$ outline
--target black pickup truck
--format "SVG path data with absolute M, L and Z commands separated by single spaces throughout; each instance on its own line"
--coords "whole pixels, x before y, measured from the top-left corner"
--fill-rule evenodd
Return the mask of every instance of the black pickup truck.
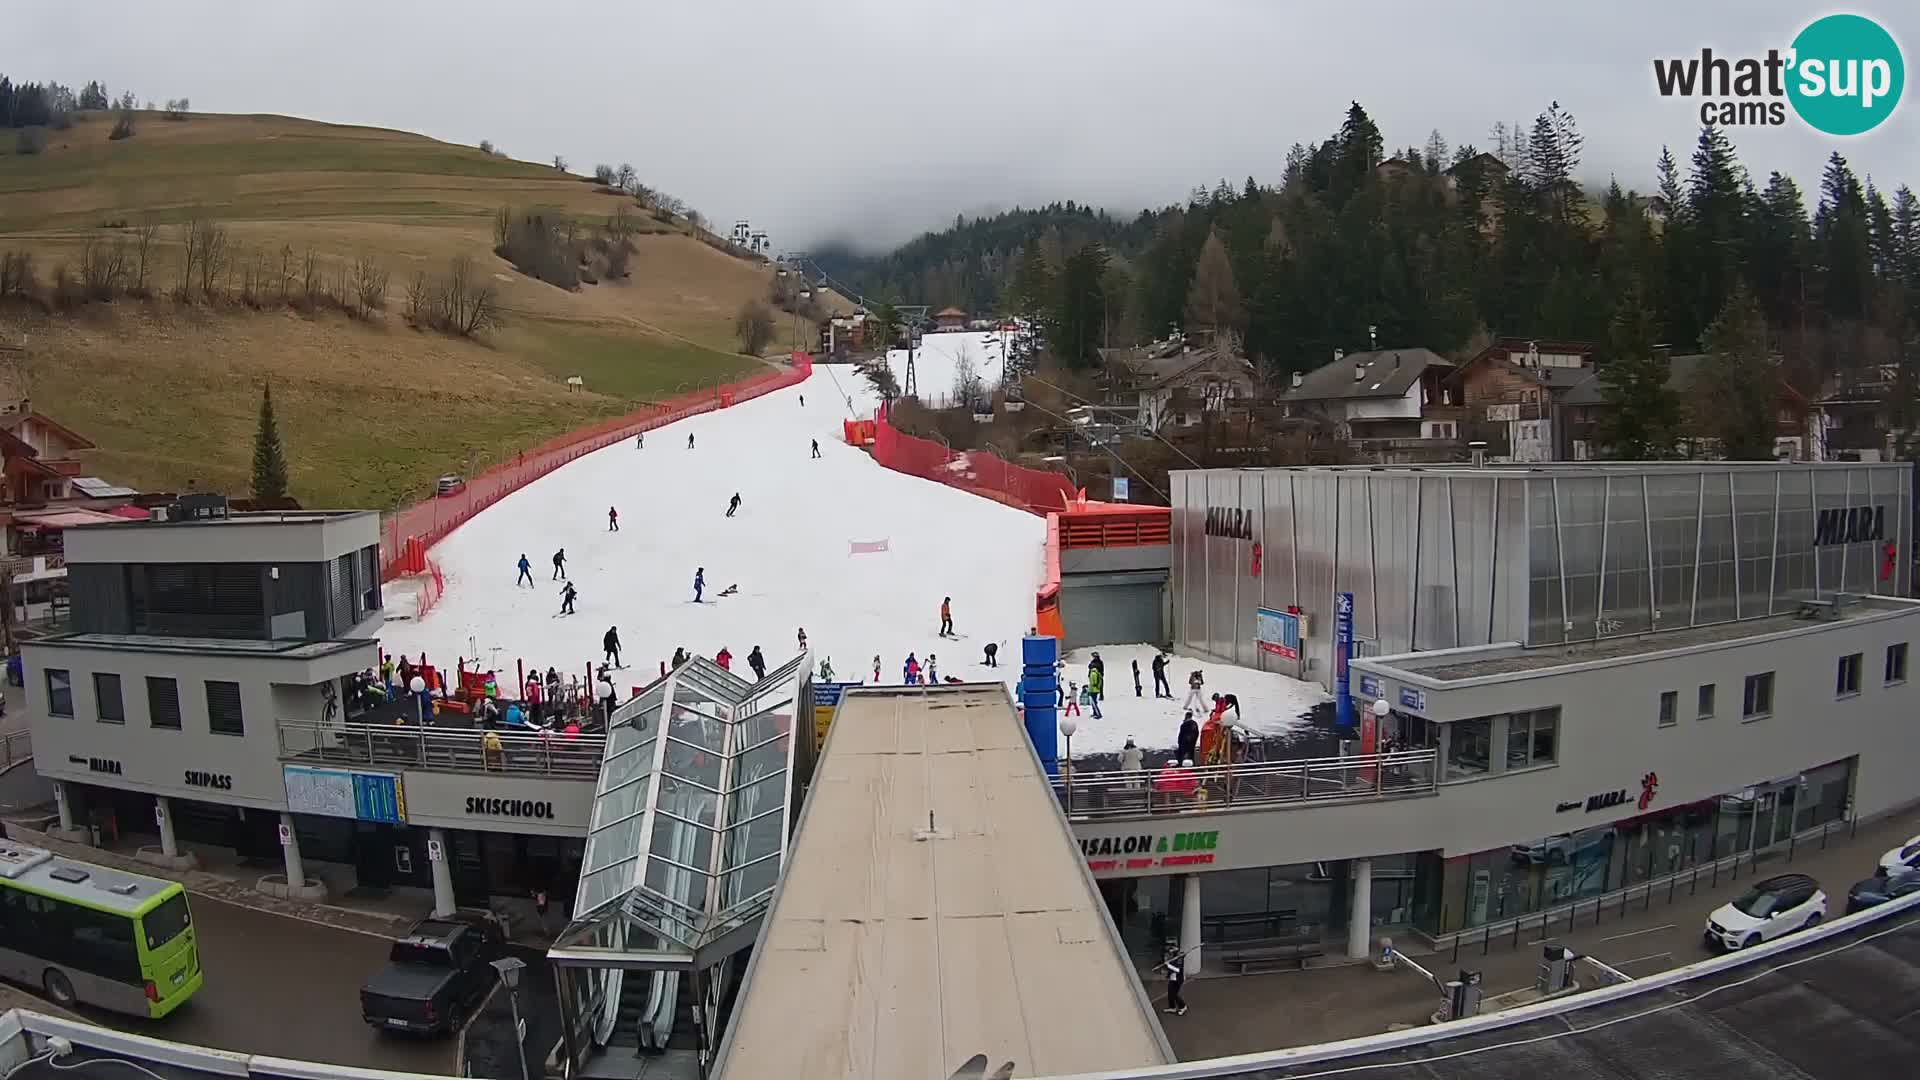
M 378 1029 L 430 1034 L 458 1032 L 472 1010 L 481 1002 L 497 975 L 490 962 L 502 955 L 504 937 L 499 922 L 487 913 L 456 912 L 452 917 L 423 919 L 392 945 L 388 963 L 361 988 L 363 1019 Z

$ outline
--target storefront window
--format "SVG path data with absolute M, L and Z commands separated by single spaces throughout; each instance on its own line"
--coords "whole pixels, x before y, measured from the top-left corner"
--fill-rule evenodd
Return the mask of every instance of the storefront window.
M 1511 714 L 1509 718 L 1507 750 L 1507 769 L 1512 770 L 1556 763 L 1557 734 L 1559 711 L 1558 707 Z
M 1492 718 L 1484 717 L 1455 722 L 1450 726 L 1446 773 L 1449 780 L 1481 775 L 1488 771 L 1491 758 Z

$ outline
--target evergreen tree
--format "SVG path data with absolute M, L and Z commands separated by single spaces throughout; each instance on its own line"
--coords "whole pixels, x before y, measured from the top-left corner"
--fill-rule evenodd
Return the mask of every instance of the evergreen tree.
M 1040 247 L 1038 236 L 1028 237 L 1009 289 L 1014 312 L 1031 319 L 1048 307 L 1052 293 L 1052 272 Z
M 1244 312 L 1233 269 L 1218 230 L 1210 230 L 1199 255 L 1186 303 L 1188 325 L 1215 331 L 1235 330 L 1243 324 Z
M 1329 191 L 1334 205 L 1341 205 L 1364 185 L 1382 159 L 1384 143 L 1382 134 L 1361 105 L 1353 101 L 1335 141 Z
M 252 467 L 252 494 L 255 499 L 282 499 L 287 497 L 288 489 L 287 463 L 272 404 L 270 384 L 264 386 L 254 444 Z
M 1766 323 L 1757 303 L 1743 284 L 1736 283 L 1722 308 L 1702 337 L 1706 355 L 1688 391 L 1693 431 L 1718 441 L 1721 455 L 1730 460 L 1772 460 L 1774 456 L 1775 417 L 1783 385 L 1779 364 L 1768 351 Z
M 1746 231 L 1745 214 L 1747 207 L 1744 173 L 1730 142 L 1719 126 L 1708 124 L 1702 128 L 1691 163 L 1686 192 L 1688 241 L 1686 273 L 1669 283 L 1675 287 L 1684 282 L 1692 286 L 1692 313 L 1698 326 L 1715 317 L 1744 270 L 1742 244 Z
M 1082 246 L 1066 259 L 1059 281 L 1048 337 L 1050 347 L 1068 367 L 1083 368 L 1097 366 L 1098 350 L 1104 343 L 1106 313 L 1105 284 L 1108 256 L 1100 245 L 1091 243 Z
M 1670 370 L 1664 358 L 1655 354 L 1656 333 L 1652 313 L 1637 285 L 1623 295 L 1610 324 L 1606 362 L 1599 372 L 1608 409 L 1600 422 L 1599 441 L 1607 457 L 1622 460 L 1653 460 L 1670 457 L 1681 435 L 1681 401 L 1669 382 Z
M 1855 320 L 1866 314 L 1872 271 L 1871 247 L 1865 198 L 1860 185 L 1845 159 L 1836 151 L 1831 154 L 1822 176 L 1821 198 L 1814 220 L 1814 252 L 1820 299 L 1826 313 L 1832 318 Z
M 1799 188 L 1791 179 L 1776 171 L 1770 174 L 1765 189 L 1757 196 L 1751 218 L 1749 263 L 1755 294 L 1770 322 L 1783 328 L 1797 325 L 1801 319 L 1811 241 L 1810 226 Z

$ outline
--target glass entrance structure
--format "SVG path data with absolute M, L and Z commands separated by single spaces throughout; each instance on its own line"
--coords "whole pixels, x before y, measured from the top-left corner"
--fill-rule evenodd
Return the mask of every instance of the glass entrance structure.
M 574 1076 L 595 1048 L 655 1052 L 676 1048 L 706 1053 L 707 1034 L 723 1030 L 719 1007 L 743 966 L 733 960 L 752 944 L 781 872 L 790 829 L 813 754 L 808 657 L 803 653 L 759 681 L 749 681 L 704 658 L 693 658 L 614 711 L 608 730 L 572 917 L 549 951 L 566 1019 L 567 1073 Z M 674 1030 L 691 1002 L 692 1032 Z

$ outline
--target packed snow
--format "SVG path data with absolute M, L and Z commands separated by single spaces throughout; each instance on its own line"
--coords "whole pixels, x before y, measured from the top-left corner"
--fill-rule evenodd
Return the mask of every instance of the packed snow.
M 983 388 L 990 391 L 1001 382 L 1004 343 L 1002 334 L 985 332 L 924 333 L 913 355 L 917 398 L 932 408 L 964 403 L 956 392 L 962 363 L 970 363 Z M 908 351 L 899 349 L 888 352 L 888 361 L 897 383 L 904 389 Z
M 1063 678 L 1083 688 L 1087 682 L 1089 662 L 1097 651 L 1104 665 L 1105 690 L 1100 719 L 1085 705 L 1074 719 L 1077 729 L 1071 742 L 1074 756 L 1118 753 L 1130 737 L 1145 751 L 1173 749 L 1187 703 L 1189 676 L 1195 670 L 1202 672 L 1203 697 L 1194 719 L 1205 722 L 1213 693 L 1235 694 L 1240 704 L 1240 718 L 1249 733 L 1283 742 L 1307 732 L 1311 726 L 1304 714 L 1330 698 L 1318 686 L 1282 675 L 1175 655 L 1170 656 L 1166 674 L 1174 697 L 1155 699 L 1151 662 L 1157 650 L 1146 643 L 1077 649 L 1067 654 Z M 1139 664 L 1141 696 L 1135 697 L 1131 666 Z
M 387 648 L 449 665 L 455 656 L 511 676 L 516 664 L 579 673 L 603 660 L 602 635 L 617 626 L 627 673 L 615 681 L 624 689 L 652 682 L 677 647 L 710 658 L 726 647 L 735 672 L 749 674 L 748 653 L 759 645 L 769 671 L 795 656 L 803 627 L 816 664 L 830 659 L 835 680 L 874 682 L 900 684 L 909 651 L 944 679 L 1018 681 L 1021 638 L 1032 625 L 1046 529 L 1041 518 L 968 493 L 883 468 L 843 440 L 842 419 L 872 415 L 873 392 L 851 368 L 819 365 L 805 384 L 648 432 L 642 448 L 629 441 L 581 457 L 483 511 L 432 549 L 447 587 L 425 619 L 392 618 L 382 633 Z M 1175 656 L 1168 666 L 1173 700 L 1152 698 L 1150 645 L 1100 646 L 1108 681 L 1102 719 L 1079 716 L 1074 756 L 1117 752 L 1129 736 L 1147 751 L 1174 746 L 1190 671 L 1202 671 L 1207 693 L 1234 692 L 1249 730 L 1281 740 L 1307 727 L 1302 714 L 1327 698 L 1316 686 L 1277 675 Z M 578 594 L 575 614 L 564 616 L 550 558 L 561 548 Z M 937 347 L 920 352 L 921 379 L 950 370 L 960 350 Z M 928 334 L 923 341 L 976 347 L 989 334 Z M 1090 649 L 1066 656 L 1066 677 L 1083 684 Z M 940 604 L 950 596 L 957 638 L 938 637 Z M 1138 659 L 1146 696 L 1133 697 L 1130 664 Z M 522 553 L 532 566 L 533 586 L 515 583 Z M 704 602 L 693 601 L 693 577 L 705 568 Z M 999 645 L 998 667 L 984 665 L 984 645 Z M 608 529 L 608 508 L 619 511 L 619 531 Z M 732 518 L 725 512 L 735 492 L 742 504 Z
M 935 656 L 939 675 L 982 680 L 996 673 L 982 665 L 984 644 L 1000 643 L 1003 678 L 1018 677 L 1018 642 L 1034 621 L 1034 597 L 1043 560 L 1044 520 L 999 503 L 883 468 L 843 440 L 842 420 L 872 414 L 871 391 L 850 369 L 820 365 L 805 384 L 648 432 L 642 449 L 630 441 L 583 456 L 509 496 L 462 526 L 432 550 L 446 580 L 445 594 L 423 620 L 387 622 L 383 636 L 389 648 L 447 663 L 456 655 L 510 673 L 516 662 L 576 672 L 602 660 L 602 635 L 617 626 L 628 675 L 615 681 L 623 687 L 649 683 L 678 646 L 711 657 L 726 647 L 736 672 L 747 673 L 747 653 L 758 644 L 770 670 L 796 655 L 798 631 L 806 630 L 815 663 L 830 658 L 837 681 L 873 680 L 873 657 L 880 656 L 881 682 L 900 683 L 905 655 Z M 564 616 L 550 557 L 563 547 L 578 594 L 576 614 Z M 939 608 L 949 596 L 958 639 L 939 638 Z M 515 584 L 521 554 L 531 562 L 534 585 Z M 705 569 L 704 603 L 693 603 L 693 575 Z M 608 529 L 608 508 L 619 510 L 619 532 Z M 734 493 L 743 499 L 735 517 L 725 516 Z

